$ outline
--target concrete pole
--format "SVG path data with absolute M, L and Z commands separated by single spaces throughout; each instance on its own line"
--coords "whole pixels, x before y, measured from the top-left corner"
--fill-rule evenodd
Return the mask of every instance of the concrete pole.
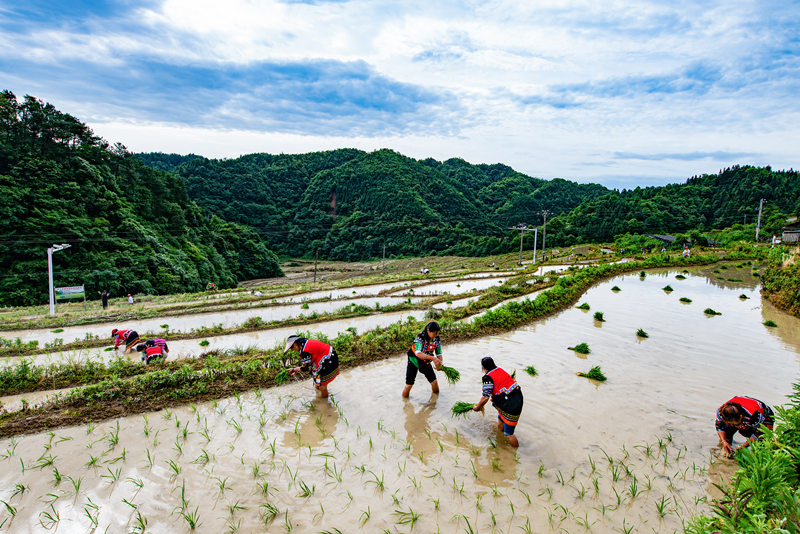
M 533 261 L 534 266 L 536 263 L 537 241 L 538 239 L 538 227 L 534 227 L 534 242 Z
M 52 260 L 52 255 L 55 250 L 51 247 L 47 249 L 48 267 L 49 293 L 49 312 L 50 316 L 53 316 L 55 312 L 54 295 L 53 271 Z
M 759 235 L 760 229 L 761 218 L 763 206 L 765 199 L 761 198 L 763 199 L 760 199 L 759 208 L 758 219 L 756 228 L 755 241 L 758 242 Z

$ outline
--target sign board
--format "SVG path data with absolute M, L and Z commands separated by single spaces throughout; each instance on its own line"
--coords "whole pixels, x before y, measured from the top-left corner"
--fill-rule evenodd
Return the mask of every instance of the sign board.
M 60 300 L 79 299 L 85 299 L 85 293 L 84 286 L 83 285 L 79 286 L 63 287 L 59 288 L 59 287 L 54 288 L 55 297 L 56 301 Z

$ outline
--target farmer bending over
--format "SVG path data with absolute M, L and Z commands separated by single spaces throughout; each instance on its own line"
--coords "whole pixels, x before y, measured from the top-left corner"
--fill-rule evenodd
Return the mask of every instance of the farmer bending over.
M 498 410 L 498 430 L 502 430 L 510 445 L 516 448 L 519 444 L 517 438 L 513 435 L 523 407 L 523 395 L 520 387 L 506 371 L 496 366 L 492 358 L 487 356 L 481 359 L 481 365 L 485 374 L 482 379 L 482 396 L 472 409 L 476 411 L 481 411 L 486 403 L 491 399 L 493 406 Z
M 716 415 L 716 430 L 725 451 L 728 457 L 733 457 L 735 451 L 732 446 L 733 437 L 737 431 L 747 439 L 739 448 L 746 447 L 762 435 L 761 425 L 772 430 L 774 422 L 774 415 L 772 409 L 761 401 L 749 397 L 739 396 L 731 399 L 719 408 Z
M 339 364 L 338 357 L 333 347 L 319 340 L 307 339 L 297 335 L 290 335 L 287 339 L 284 354 L 291 349 L 298 352 L 301 360 L 300 366 L 289 369 L 289 373 L 293 376 L 301 371 L 306 371 L 310 368 L 315 388 L 323 398 L 328 396 L 327 385 L 339 375 Z
M 140 340 L 137 332 L 133 330 L 121 330 L 114 328 L 112 331 L 112 338 L 114 338 L 114 350 L 118 350 L 119 346 L 124 343 L 125 347 L 124 353 L 132 350 Z
M 440 328 L 438 322 L 431 321 L 426 326 L 424 330 L 415 337 L 412 347 L 407 352 L 408 360 L 406 374 L 406 384 L 402 393 L 402 397 L 408 397 L 413 386 L 418 372 L 423 374 L 431 385 L 432 393 L 437 394 L 439 390 L 437 378 L 433 366 L 440 370 L 443 361 L 441 345 L 439 338 Z

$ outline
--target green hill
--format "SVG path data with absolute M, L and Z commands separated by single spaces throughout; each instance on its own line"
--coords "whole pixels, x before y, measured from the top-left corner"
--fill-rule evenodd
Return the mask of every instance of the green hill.
M 106 288 L 114 296 L 130 293 L 168 293 L 203 289 L 209 281 L 221 287 L 235 286 L 237 280 L 282 275 L 275 257 L 253 229 L 226 221 L 191 201 L 182 177 L 147 166 L 119 145 L 110 146 L 75 118 L 30 96 L 19 102 L 12 92 L 0 92 L 0 231 L 3 237 L 0 243 L 0 304 L 39 304 L 47 301 L 47 273 L 46 248 L 55 243 L 69 243 L 73 247 L 54 255 L 55 286 L 85 285 L 89 297 Z

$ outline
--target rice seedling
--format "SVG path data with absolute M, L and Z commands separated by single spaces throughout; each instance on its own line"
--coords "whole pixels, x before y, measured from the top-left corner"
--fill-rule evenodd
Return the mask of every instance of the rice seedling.
M 680 274 L 679 274 L 674 277 L 678 280 L 683 280 L 687 278 L 684 275 Z
M 649 334 L 645 331 L 643 329 L 639 328 L 636 333 L 637 337 L 644 338 L 648 338 L 649 336 Z
M 604 313 L 599 311 L 594 313 L 593 317 L 596 321 L 601 322 L 605 322 L 604 315 Z
M 661 499 L 655 501 L 655 505 L 660 518 L 663 518 L 669 511 L 667 508 L 668 500 L 662 495 Z
M 281 369 L 275 376 L 274 380 L 276 384 L 281 384 L 285 383 L 288 379 L 289 377 L 289 373 L 287 369 Z
M 451 409 L 451 413 L 452 417 L 459 416 L 464 414 L 474 409 L 474 403 L 470 403 L 461 401 L 457 401 Z
M 418 521 L 422 514 L 420 513 L 416 513 L 410 506 L 407 512 L 397 509 L 394 513 L 399 516 L 397 524 L 405 525 L 409 525 L 412 530 L 415 523 Z
M 662 290 L 668 293 L 674 291 L 672 287 L 668 285 L 664 287 L 663 286 Z
M 60 516 L 51 503 L 50 505 L 50 511 L 44 511 L 40 512 L 39 517 L 39 521 L 41 525 L 45 529 L 49 530 L 56 526 L 60 521 Z
M 771 320 L 768 320 L 764 322 L 763 325 L 769 327 L 775 327 L 779 326 L 775 322 Z
M 460 378 L 460 372 L 454 368 L 442 365 L 441 370 L 445 376 L 449 384 L 455 384 Z
M 622 291 L 620 290 L 622 289 L 615 285 L 611 289 L 611 291 L 616 292 Z
M 691 299 L 687 297 L 681 297 L 679 300 L 680 302 L 687 303 L 687 304 L 692 302 L 692 299 Z
M 568 347 L 568 350 L 572 350 L 580 354 L 589 354 L 591 351 L 587 343 L 581 343 L 573 347 Z
M 183 511 L 179 514 L 185 521 L 189 529 L 193 531 L 200 525 L 199 516 L 199 507 L 196 507 L 194 512 Z
M 384 491 L 385 488 L 384 483 L 384 474 L 382 471 L 380 477 L 375 473 L 369 469 L 369 473 L 373 476 L 373 480 L 368 480 L 367 482 L 375 484 L 376 488 L 380 490 L 380 491 Z
M 488 439 L 490 446 L 492 449 L 496 449 L 497 448 L 497 444 L 496 440 L 491 437 L 488 438 Z
M 590 306 L 588 303 L 584 302 L 579 306 L 576 307 L 579 309 L 586 310 L 590 310 Z
M 607 379 L 605 375 L 601 372 L 600 366 L 595 366 L 590 369 L 587 373 L 577 372 L 577 376 L 588 378 L 598 381 L 606 381 Z
M 721 315 L 721 313 L 716 311 L 711 308 L 707 308 L 704 310 L 704 314 L 711 316 Z

